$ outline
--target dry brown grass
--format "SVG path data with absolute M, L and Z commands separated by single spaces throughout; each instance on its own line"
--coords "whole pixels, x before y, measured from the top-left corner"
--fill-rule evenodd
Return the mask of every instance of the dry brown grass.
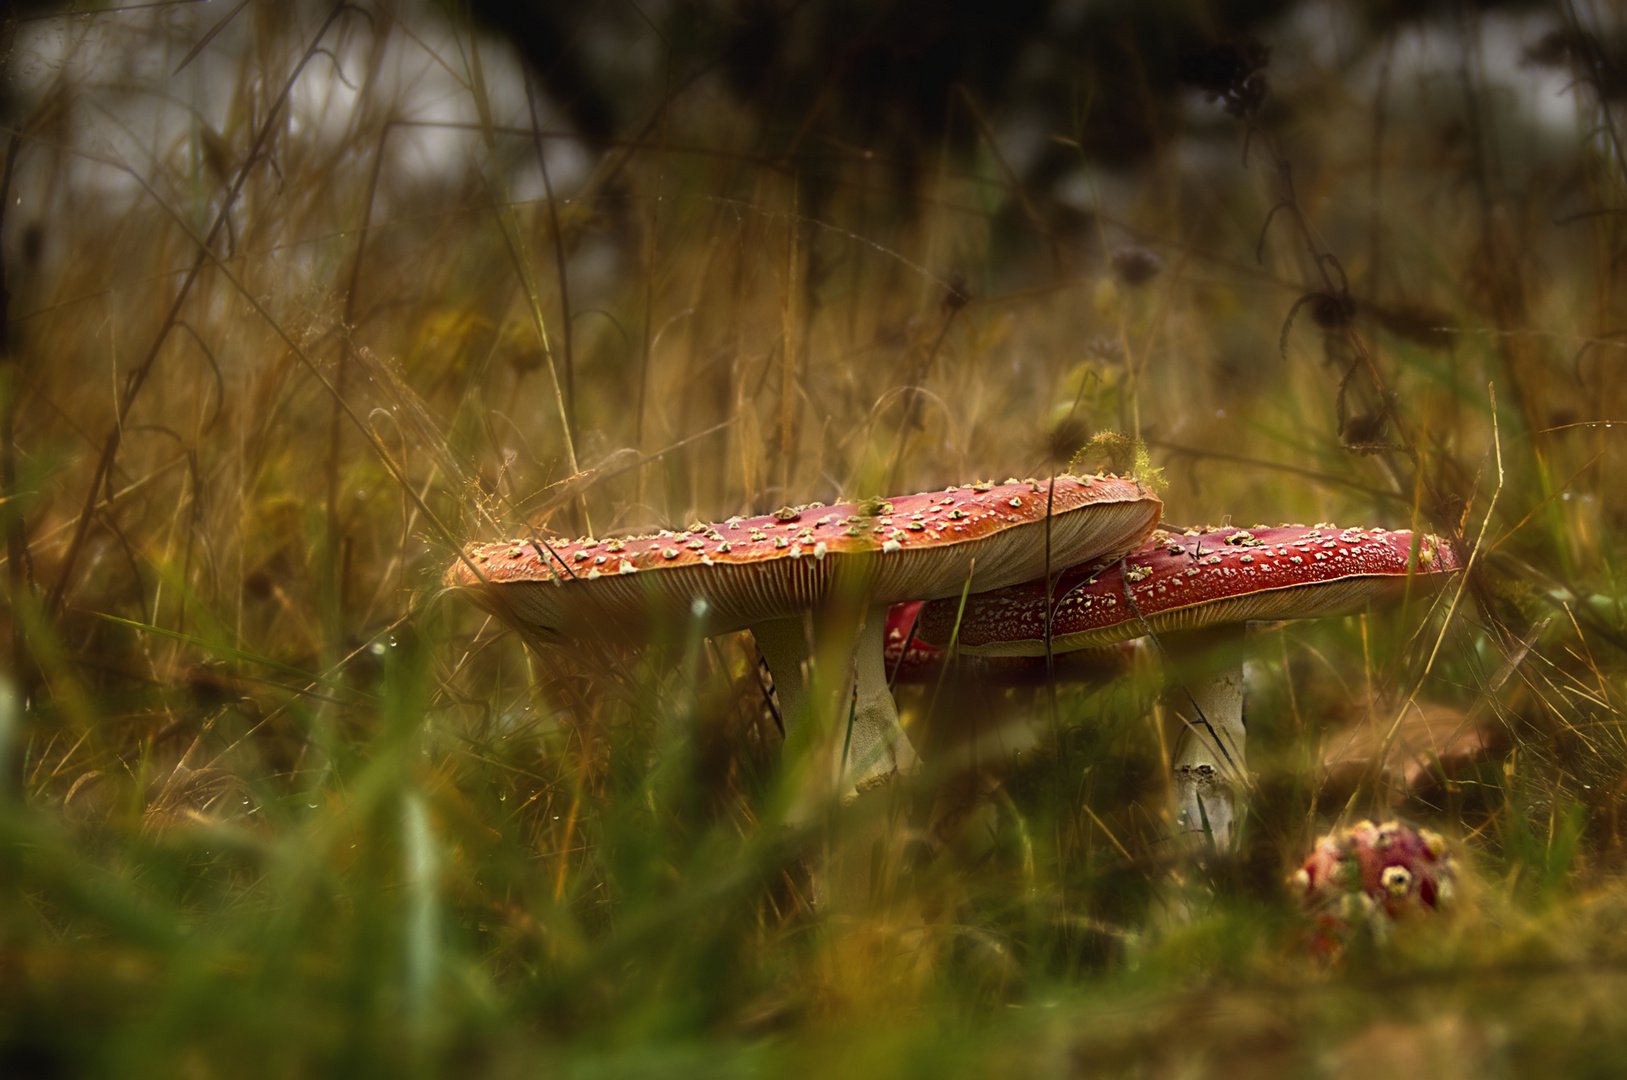
M 11 728 L 0 948 L 0 1047 L 87 1071 L 391 1069 L 522 1071 L 541 1054 L 594 1063 L 717 1069 L 1034 1069 L 1331 1071 L 1363 1058 L 1522 1064 L 1555 1054 L 1579 1071 L 1620 1045 L 1618 950 L 1626 624 L 1617 570 L 1627 498 L 1611 478 L 1627 420 L 1620 367 L 1624 188 L 1611 12 L 1464 13 L 1365 29 L 1353 9 L 1302 6 L 1271 24 L 1273 96 L 1247 126 L 1191 90 L 1156 100 L 1160 141 L 1137 165 L 1107 168 L 1080 150 L 1060 183 L 1025 174 L 1034 142 L 1076 148 L 1095 122 L 1038 130 L 1022 111 L 958 92 L 933 155 L 851 134 L 811 107 L 794 127 L 661 43 L 678 22 L 599 24 L 626 120 L 612 139 L 584 139 L 504 43 L 424 5 L 250 4 L 239 12 L 188 4 L 26 20 L 10 26 L 3 495 Z M 1178 523 L 1304 520 L 1428 529 L 1455 537 L 1475 568 L 1442 602 L 1257 635 L 1249 677 L 1259 778 L 1250 851 L 1193 886 L 1194 921 L 1167 919 L 1159 736 L 1148 720 L 1151 676 L 1106 689 L 1007 690 L 1002 708 L 1056 717 L 975 818 L 979 832 L 874 909 L 819 917 L 774 830 L 776 745 L 747 639 L 589 652 L 524 642 L 438 591 L 453 549 L 469 537 L 632 530 L 987 477 L 1045 475 L 1101 430 L 1142 437 L 1169 480 L 1167 517 Z M 1332 816 L 1400 811 L 1451 833 L 1487 882 L 1456 928 L 1326 972 L 1307 960 L 1280 879 Z M 1496 753 L 1423 790 L 1362 778 L 1330 797 L 1319 764 L 1339 723 L 1378 733 L 1419 710 L 1497 726 Z M 1088 65 L 1076 81 L 1082 117 L 1155 99 L 1159 77 L 1091 90 Z M 1580 34 L 1555 68 L 1516 57 L 1554 29 Z M 916 735 L 932 740 L 928 687 L 900 694 Z M 1123 997 L 1151 1003 L 1121 1025 Z

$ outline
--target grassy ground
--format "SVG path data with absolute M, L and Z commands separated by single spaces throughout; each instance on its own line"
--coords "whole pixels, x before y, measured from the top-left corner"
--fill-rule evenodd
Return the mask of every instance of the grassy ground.
M 1260 30 L 1274 48 L 1263 105 L 1242 71 L 1177 91 L 1157 69 L 1105 84 L 1088 64 L 1054 72 L 1049 114 L 957 91 L 921 145 L 855 141 L 812 95 L 800 111 L 739 95 L 694 56 L 732 15 L 710 9 L 610 15 L 571 45 L 615 76 L 615 134 L 575 139 L 554 84 L 530 87 L 510 47 L 435 7 L 179 4 L 11 23 L 4 233 L 6 320 L 0 508 L 9 601 L 0 705 L 0 1072 L 9 1075 L 839 1075 L 1605 1075 L 1627 1046 L 1622 812 L 1627 792 L 1622 522 L 1624 169 L 1617 25 L 1588 5 L 1442 14 L 1393 25 L 1338 6 L 1292 7 Z M 608 654 L 526 644 L 438 586 L 457 543 L 536 530 L 595 535 L 983 478 L 1046 475 L 1102 430 L 1143 438 L 1164 475 L 1170 522 L 1323 521 L 1449 535 L 1474 568 L 1442 597 L 1344 620 L 1261 628 L 1250 642 L 1251 817 L 1242 852 L 1198 867 L 1171 858 L 1154 671 L 1112 684 L 992 692 L 967 711 L 906 687 L 900 702 L 919 745 L 996 716 L 1039 718 L 1036 747 L 981 778 L 986 799 L 936 860 L 860 901 L 813 912 L 797 852 L 775 822 L 777 742 L 747 638 L 665 642 Z M 1286 878 L 1336 821 L 1396 814 L 1450 836 L 1466 877 L 1453 919 L 1416 920 L 1330 964 L 1314 956 Z M 1136 113 L 1157 135 L 1140 156 L 1108 168 L 1089 149 L 1103 113 Z M 1395 724 L 1439 751 L 1404 778 L 1344 744 L 1379 741 Z M 852 857 L 865 822 L 846 818 L 819 837 Z M 1444 753 L 1466 731 L 1490 750 Z

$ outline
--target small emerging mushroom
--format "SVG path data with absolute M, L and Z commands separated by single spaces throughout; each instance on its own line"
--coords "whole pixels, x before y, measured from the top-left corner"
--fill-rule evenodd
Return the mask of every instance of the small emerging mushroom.
M 1354 929 L 1365 928 L 1382 941 L 1391 923 L 1415 913 L 1432 911 L 1451 905 L 1457 873 L 1444 838 L 1428 829 L 1414 829 L 1393 820 L 1377 826 L 1365 819 L 1348 828 L 1332 832 L 1320 839 L 1309 858 L 1291 879 L 1304 907 L 1316 919 L 1318 951 L 1334 953 Z
M 1230 844 L 1237 817 L 1233 786 L 1246 780 L 1245 729 L 1243 718 L 1242 636 L 1247 622 L 1345 615 L 1402 594 L 1410 581 L 1421 590 L 1439 584 L 1460 566 L 1451 547 L 1432 535 L 1416 537 L 1409 531 L 1346 529 L 1323 525 L 1188 530 L 1183 533 L 1159 531 L 1131 555 L 1072 568 L 1059 576 L 1052 588 L 1048 627 L 1045 583 L 1035 581 L 970 597 L 962 614 L 957 599 L 924 606 L 916 633 L 929 644 L 943 646 L 954 636 L 963 652 L 986 656 L 1044 656 L 1048 648 L 1058 654 L 1153 634 L 1178 668 L 1199 667 L 1172 698 L 1185 730 L 1173 761 L 1178 823 L 1183 832 L 1208 833 L 1221 847 Z
M 1130 479 L 1062 475 L 1051 480 L 984 483 L 907 496 L 825 507 L 786 508 L 776 513 L 636 537 L 550 541 L 533 539 L 469 545 L 446 573 L 446 582 L 506 621 L 530 629 L 581 635 L 608 621 L 640 631 L 656 625 L 698 625 L 707 635 L 751 629 L 773 677 L 789 739 L 806 713 L 805 666 L 812 654 L 804 614 L 838 597 L 863 598 L 869 609 L 854 646 L 856 701 L 846 738 L 848 757 L 835 765 L 841 791 L 850 792 L 914 764 L 914 752 L 898 723 L 883 662 L 888 605 L 1000 587 L 1042 575 L 1047 565 L 1062 566 L 1133 548 L 1152 530 L 1162 506 L 1158 498 Z

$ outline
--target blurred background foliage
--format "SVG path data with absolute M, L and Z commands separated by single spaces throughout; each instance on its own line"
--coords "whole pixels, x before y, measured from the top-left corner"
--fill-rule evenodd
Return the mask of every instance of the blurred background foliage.
M 0 709 L 0 1075 L 676 1074 L 1449 1075 L 1609 1073 L 1622 1053 L 1624 682 L 1622 454 L 1627 27 L 1608 3 L 1055 2 L 275 2 L 6 5 L 0 479 L 6 593 Z M 474 537 L 618 532 L 1058 468 L 1102 431 L 1146 440 L 1173 524 L 1298 521 L 1424 529 L 1450 537 L 1474 568 L 1443 595 L 1341 621 L 1258 628 L 1248 654 L 1253 791 L 1247 842 L 1234 858 L 1184 865 L 1167 847 L 1166 748 L 1150 659 L 1108 686 L 899 688 L 910 732 L 927 749 L 999 723 L 1022 731 L 1023 752 L 958 779 L 932 862 L 893 867 L 864 902 L 811 909 L 806 864 L 778 827 L 777 737 L 748 638 L 588 650 L 526 644 L 438 588 L 455 546 Z M 1284 879 L 1334 821 L 1398 814 L 1451 836 L 1467 878 L 1455 919 L 1414 922 L 1330 965 L 1314 957 Z M 821 833 L 836 862 L 870 859 L 873 806 Z

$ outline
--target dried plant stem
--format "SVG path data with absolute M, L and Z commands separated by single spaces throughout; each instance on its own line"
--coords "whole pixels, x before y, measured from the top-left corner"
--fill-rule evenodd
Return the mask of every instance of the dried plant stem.
M 561 322 L 560 334 L 565 372 L 565 398 L 566 422 L 573 444 L 577 436 L 572 314 L 570 300 L 567 267 L 566 240 L 561 228 L 556 199 L 544 151 L 537 114 L 534 89 L 528 72 L 524 80 L 535 152 L 542 178 L 551 228 L 560 296 Z
M 11 676 L 19 685 L 7 685 L 0 680 L 0 709 L 13 710 L 17 699 L 25 699 L 31 692 L 33 679 L 24 619 L 17 609 L 33 586 L 22 509 L 17 500 L 15 423 L 17 398 L 21 388 L 18 356 L 13 352 L 10 333 L 10 295 L 4 258 L 0 256 L 0 514 L 4 515 L 7 558 L 8 606 L 10 618 Z M 25 757 L 0 741 L 0 799 L 20 798 L 24 792 Z M 8 140 L 3 174 L 0 178 L 0 226 L 3 222 L 21 141 L 15 132 Z M 16 740 L 15 724 L 10 717 L 0 717 L 0 740 Z
M 140 174 L 116 161 L 80 151 L 81 156 L 121 170 L 145 190 L 147 194 L 198 247 L 206 263 L 212 263 L 222 277 L 266 324 L 287 349 L 337 402 L 368 444 L 391 477 L 411 499 L 418 510 L 435 530 L 440 540 L 459 552 L 458 556 L 483 580 L 483 575 L 463 554 L 457 538 L 420 496 L 403 471 L 404 465 L 397 464 L 372 429 L 343 398 L 337 387 L 315 361 L 209 245 L 206 240 L 195 235 L 189 228 L 185 218 L 163 200 Z M 93 511 L 102 504 L 93 502 Z
M 320 51 L 320 42 L 341 14 L 350 6 L 347 0 L 337 0 L 328 13 L 269 108 L 207 234 L 201 239 L 199 250 L 187 272 L 152 343 L 143 358 L 126 377 L 117 404 L 115 421 L 104 441 L 74 533 L 45 606 L 47 617 L 59 612 L 94 517 L 99 492 L 113 466 L 120 446 L 125 422 L 202 271 L 213 258 L 212 248 L 227 223 L 241 190 L 260 159 L 297 80 L 311 59 Z
M 493 160 L 492 182 L 495 192 L 493 205 L 507 249 L 519 278 L 549 373 L 555 403 L 561 426 L 568 466 L 572 475 L 580 472 L 573 438 L 569 412 L 541 304 L 540 295 L 507 189 L 506 181 L 495 160 L 495 132 L 476 40 L 472 35 L 468 42 L 468 58 L 473 96 L 481 124 L 481 132 L 488 154 Z
M 793 478 L 793 458 L 798 361 L 800 349 L 798 307 L 801 294 L 800 281 L 799 216 L 794 189 L 792 209 L 786 220 L 787 249 L 784 274 L 782 278 L 781 320 L 782 326 L 781 349 L 781 384 L 778 438 L 780 458 L 779 485 L 782 493 L 788 492 Z

